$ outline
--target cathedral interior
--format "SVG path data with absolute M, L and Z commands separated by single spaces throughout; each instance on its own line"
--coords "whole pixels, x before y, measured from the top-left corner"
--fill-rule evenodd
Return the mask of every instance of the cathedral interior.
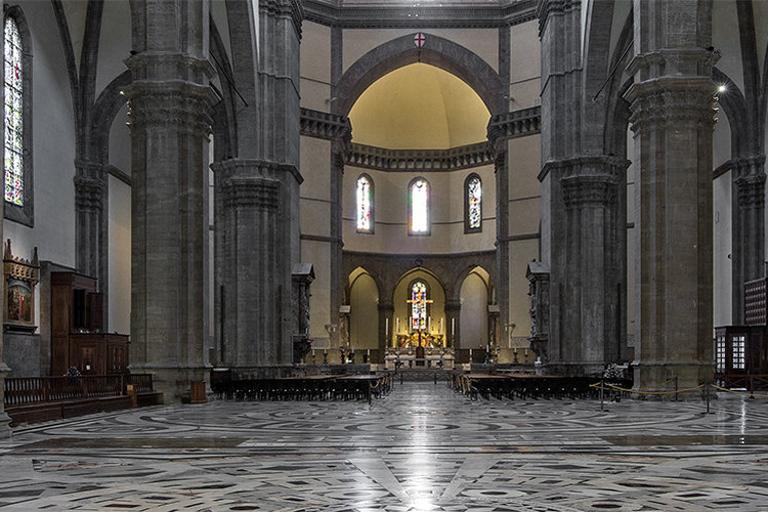
M 343 479 L 367 481 L 365 510 L 710 510 L 759 510 L 759 491 L 746 481 L 692 498 L 699 481 L 673 482 L 646 500 L 623 491 L 621 503 L 600 502 L 631 472 L 658 483 L 646 457 L 661 459 L 662 448 L 628 450 L 632 424 L 653 410 L 647 431 L 672 440 L 682 430 L 706 436 L 711 449 L 732 434 L 747 436 L 747 445 L 765 443 L 750 434 L 767 420 L 738 397 L 720 397 L 713 417 L 698 418 L 703 386 L 737 381 L 754 396 L 754 377 L 768 387 L 765 167 L 768 105 L 768 0 L 4 0 L 4 140 L 5 194 L 2 228 L 5 282 L 0 364 L 0 399 L 13 381 L 79 376 L 150 375 L 162 412 L 14 428 L 0 400 L 0 454 L 23 473 L 32 446 L 53 450 L 57 440 L 79 436 L 91 455 L 119 447 L 98 444 L 99 432 L 115 440 L 132 432 L 170 465 L 194 444 L 154 445 L 146 440 L 155 426 L 168 440 L 195 422 L 200 450 L 235 449 L 215 442 L 214 418 L 228 415 L 221 428 L 244 449 L 260 453 L 247 471 L 266 475 L 273 448 L 302 468 L 281 473 L 286 488 L 324 478 L 299 447 L 334 451 L 331 490 L 295 507 L 270 494 L 259 510 L 347 510 Z M 687 392 L 619 406 L 625 419 L 610 433 L 602 415 L 538 404 L 514 421 L 500 404 L 483 408 L 423 383 L 405 385 L 368 410 L 371 431 L 348 403 L 331 405 L 339 421 L 313 416 L 311 403 L 240 410 L 212 398 L 214 375 L 273 380 L 326 371 L 387 372 L 416 366 L 455 372 L 525 372 L 570 378 L 600 377 L 608 369 L 621 369 L 635 392 L 674 386 Z M 610 482 L 591 483 L 589 498 L 547 498 L 547 467 L 580 476 L 578 443 L 628 461 Z M 398 477 L 415 455 L 397 451 L 397 442 L 425 445 L 415 466 L 444 472 L 426 502 Z M 0 505 L 79 508 L 60 501 L 53 480 L 43 495 L 0 493 Z M 96 457 L 66 492 L 86 496 L 87 471 L 122 472 Z M 520 439 L 538 446 L 542 465 L 521 475 Z M 199 498 L 212 510 L 246 510 L 231 489 L 225 496 Z M 695 475 L 702 453 L 685 442 L 673 458 Z M 383 442 L 390 430 L 394 440 L 376 461 L 344 450 Z M 492 495 L 501 480 L 536 494 L 537 509 L 521 494 Z M 210 401 L 200 413 L 174 407 L 199 397 L 201 382 Z M 753 453 L 735 450 L 712 456 L 749 466 Z M 94 494 L 81 503 L 88 511 L 121 504 L 121 496 L 100 503 Z M 311 445 L 313 431 L 296 426 L 308 418 L 330 428 Z M 454 437 L 445 459 L 432 427 Z M 540 437 L 546 417 L 555 425 L 556 437 Z M 31 471 L 62 471 L 40 459 Z M 589 472 L 610 472 L 611 464 L 602 458 Z M 162 510 L 147 494 L 135 506 Z M 755 503 L 740 502 L 738 487 L 751 491 Z M 392 419 L 413 410 L 415 424 Z M 443 423 L 419 424 L 448 410 Z M 230 469 L 216 466 L 202 471 L 223 476 Z M 749 428 L 728 421 L 750 415 Z M 473 490 L 459 481 L 485 482 Z

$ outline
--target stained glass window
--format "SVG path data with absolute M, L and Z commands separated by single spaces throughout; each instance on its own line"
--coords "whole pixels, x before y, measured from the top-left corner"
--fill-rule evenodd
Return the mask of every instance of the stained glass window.
M 4 93 L 5 100 L 4 119 L 4 158 L 5 180 L 5 200 L 18 206 L 23 206 L 23 176 L 23 85 L 22 52 L 21 39 L 16 21 L 11 16 L 5 19 L 4 32 L 4 74 L 5 78 Z
M 411 314 L 412 318 L 412 330 L 424 330 L 427 326 L 427 287 L 425 283 L 420 281 L 413 284 L 411 291 L 411 304 L 412 310 Z
M 429 232 L 429 183 L 425 180 L 420 178 L 413 181 L 410 188 L 411 212 L 411 233 L 420 234 Z
M 467 207 L 467 228 L 471 231 L 476 231 L 481 228 L 482 216 L 482 185 L 479 176 L 475 175 L 472 175 L 468 178 L 466 187 Z
M 373 224 L 372 215 L 372 182 L 367 176 L 363 175 L 357 179 L 357 231 L 362 232 L 371 232 Z

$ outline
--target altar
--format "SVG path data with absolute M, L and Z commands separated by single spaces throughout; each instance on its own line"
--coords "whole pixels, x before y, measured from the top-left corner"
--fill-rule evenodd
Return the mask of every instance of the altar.
M 453 370 L 454 366 L 455 354 L 453 349 L 442 347 L 417 347 L 391 347 L 386 349 L 385 362 L 387 370 L 394 371 L 405 368 L 412 368 L 417 366 L 429 368 L 441 368 L 447 370 Z
M 410 333 L 396 335 L 395 348 L 413 348 L 421 346 L 427 348 L 445 348 L 445 343 L 444 336 L 439 334 L 415 331 Z

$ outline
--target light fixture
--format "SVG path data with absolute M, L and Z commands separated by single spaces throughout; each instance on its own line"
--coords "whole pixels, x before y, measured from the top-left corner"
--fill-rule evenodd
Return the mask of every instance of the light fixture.
M 723 93 L 727 91 L 727 86 L 724 84 L 720 84 L 718 88 L 718 93 Z

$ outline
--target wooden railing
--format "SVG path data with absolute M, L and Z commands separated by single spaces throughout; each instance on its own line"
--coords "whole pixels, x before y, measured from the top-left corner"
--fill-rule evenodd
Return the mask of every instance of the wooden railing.
M 127 374 L 125 377 L 125 385 L 129 384 L 134 385 L 135 389 L 137 393 L 150 392 L 154 392 L 153 385 L 152 374 Z
M 92 397 L 119 396 L 124 394 L 124 379 L 122 375 L 103 376 L 53 377 L 9 378 L 5 379 L 4 406 L 8 407 L 69 400 L 74 400 Z
M 763 391 L 768 390 L 768 375 L 762 374 L 715 374 L 715 380 L 718 385 L 725 388 L 743 388 L 749 391 Z

